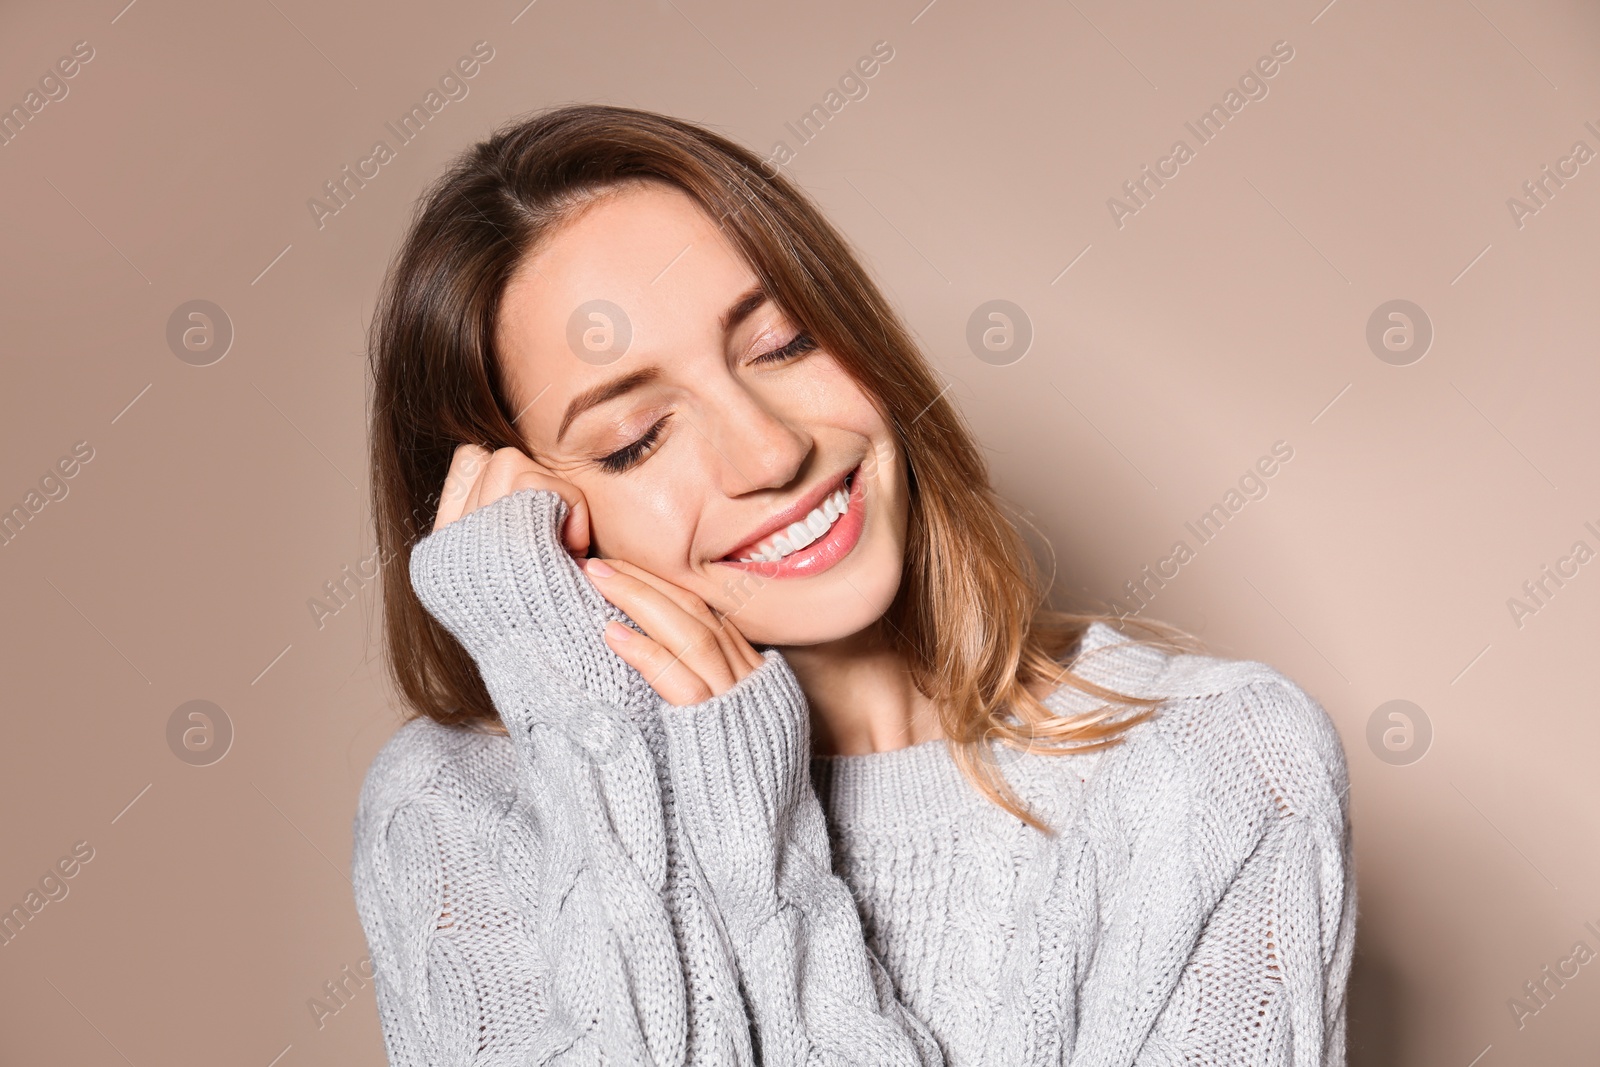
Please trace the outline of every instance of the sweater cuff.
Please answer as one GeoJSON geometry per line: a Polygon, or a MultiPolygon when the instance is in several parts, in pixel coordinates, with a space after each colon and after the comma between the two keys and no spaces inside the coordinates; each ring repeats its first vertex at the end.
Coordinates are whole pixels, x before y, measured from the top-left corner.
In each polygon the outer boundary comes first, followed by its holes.
{"type": "Polygon", "coordinates": [[[778,910],[775,873],[799,802],[809,784],[810,723],[808,703],[788,663],[778,650],[767,650],[762,665],[724,693],[696,705],[660,706],[669,778],[683,832],[727,918],[740,927],[759,924],[778,910]]]}
{"type": "Polygon", "coordinates": [[[412,586],[423,605],[481,665],[489,658],[504,659],[512,648],[532,652],[571,687],[596,700],[627,709],[636,716],[656,706],[658,698],[645,679],[606,646],[601,635],[608,619],[634,626],[628,616],[600,594],[562,544],[560,533],[569,508],[553,489],[523,489],[499,499],[425,536],[413,546],[408,565],[412,586]]]}

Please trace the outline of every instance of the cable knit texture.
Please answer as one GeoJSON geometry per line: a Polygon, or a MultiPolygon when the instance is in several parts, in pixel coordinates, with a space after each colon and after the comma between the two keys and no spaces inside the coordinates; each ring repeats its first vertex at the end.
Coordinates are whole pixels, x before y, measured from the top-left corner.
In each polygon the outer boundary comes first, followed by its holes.
{"type": "MultiPolygon", "coordinates": [[[[696,706],[669,706],[599,638],[606,619],[633,622],[602,597],[559,543],[567,506],[550,490],[520,490],[426,536],[412,551],[410,578],[424,605],[473,655],[509,737],[411,720],[376,756],[363,786],[354,829],[353,884],[374,967],[379,1015],[392,1065],[1068,1065],[1329,1065],[1345,1063],[1345,987],[1353,946],[1355,903],[1344,752],[1323,708],[1285,677],[1262,663],[1159,652],[1096,622],[1072,661],[1078,675],[1125,692],[1165,698],[1157,717],[1105,752],[1060,756],[993,748],[1011,784],[1057,834],[1041,834],[985,799],[961,775],[942,740],[872,755],[811,757],[808,704],[785,659],[775,650],[733,688],[696,706]]],[[[1093,709],[1099,702],[1063,685],[1045,703],[1064,714],[1093,709]]]]}

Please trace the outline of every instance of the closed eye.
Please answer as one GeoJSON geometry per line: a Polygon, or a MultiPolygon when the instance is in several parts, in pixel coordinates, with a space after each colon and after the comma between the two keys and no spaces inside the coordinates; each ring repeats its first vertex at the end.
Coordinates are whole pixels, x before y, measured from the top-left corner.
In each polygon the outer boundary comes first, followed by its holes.
{"type": "MultiPolygon", "coordinates": [[[[670,417],[670,413],[660,419],[635,441],[614,452],[604,456],[596,461],[601,468],[609,473],[623,473],[642,461],[656,444],[667,421],[670,417]]],[[[817,349],[817,343],[808,333],[800,332],[789,343],[751,359],[749,364],[778,363],[797,358],[817,349]]]]}
{"type": "Polygon", "coordinates": [[[670,415],[670,413],[657,421],[640,437],[630,444],[612,453],[600,458],[597,462],[600,467],[610,473],[623,473],[642,460],[658,439],[663,427],[670,415]]]}
{"type": "Polygon", "coordinates": [[[814,339],[806,332],[801,332],[792,340],[783,346],[763,354],[751,360],[751,364],[769,363],[780,362],[800,356],[816,349],[817,345],[814,339]]]}

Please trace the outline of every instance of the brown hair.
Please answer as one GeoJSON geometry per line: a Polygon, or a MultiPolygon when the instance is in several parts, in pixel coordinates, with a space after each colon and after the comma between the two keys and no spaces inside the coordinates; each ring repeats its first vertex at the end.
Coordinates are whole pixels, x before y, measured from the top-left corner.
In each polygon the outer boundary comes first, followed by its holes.
{"type": "MultiPolygon", "coordinates": [[[[461,443],[523,448],[495,351],[495,322],[505,284],[527,255],[598,196],[639,181],[663,182],[686,193],[719,225],[777,306],[840,364],[876,403],[897,435],[907,461],[910,500],[907,557],[901,589],[883,618],[885,638],[904,656],[917,686],[937,705],[954,760],[984,795],[1039,830],[1054,832],[1026,809],[999,771],[987,739],[1060,755],[1115,744],[1129,727],[1150,717],[1160,698],[1128,696],[1093,684],[1061,666],[1091,622],[1112,616],[1052,610],[1027,544],[1003,514],[979,448],[899,318],[836,230],[785,176],[767,174],[758,156],[712,131],[675,118],[619,106],[579,105],[550,110],[508,125],[464,153],[425,195],[383,287],[372,330],[371,478],[378,549],[382,560],[387,665],[412,713],[447,724],[483,728],[499,718],[471,657],[420,603],[409,583],[410,548],[429,531],[454,448],[461,443]],[[1067,684],[1109,704],[1083,715],[1058,716],[1029,690],[1067,684]],[[1113,704],[1141,710],[1125,716],[1113,704]]],[[[1163,623],[1135,620],[1167,652],[1186,651],[1192,635],[1163,623]]]]}

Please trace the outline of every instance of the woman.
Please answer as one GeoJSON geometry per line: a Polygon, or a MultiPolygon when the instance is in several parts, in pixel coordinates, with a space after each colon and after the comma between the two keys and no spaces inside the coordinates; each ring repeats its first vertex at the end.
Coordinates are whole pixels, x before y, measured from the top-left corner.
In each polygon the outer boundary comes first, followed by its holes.
{"type": "Polygon", "coordinates": [[[1355,920],[1343,752],[1323,709],[1271,667],[1189,651],[1169,626],[1128,641],[1102,617],[1049,611],[1024,542],[1000,512],[978,449],[899,320],[841,239],[804,196],[745,149],[692,124],[632,109],[581,105],[536,115],[470,150],[427,195],[387,282],[374,327],[373,485],[384,578],[390,667],[413,714],[372,763],[357,812],[353,871],[389,1056],[394,1064],[1332,1064],[1344,1061],[1344,992],[1355,920]]]}

